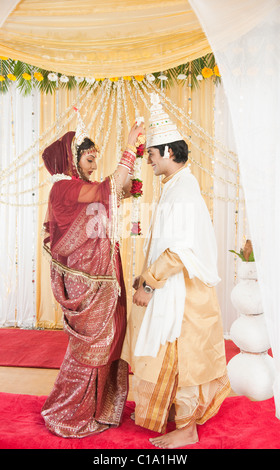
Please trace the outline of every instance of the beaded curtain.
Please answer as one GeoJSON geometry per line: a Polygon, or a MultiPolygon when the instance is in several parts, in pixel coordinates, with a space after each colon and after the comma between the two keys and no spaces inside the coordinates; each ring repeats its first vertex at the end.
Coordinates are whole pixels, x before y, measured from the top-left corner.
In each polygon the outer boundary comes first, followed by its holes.
{"type": "MultiPolygon", "coordinates": [[[[226,229],[232,235],[229,239],[230,246],[223,242],[222,250],[219,254],[221,259],[228,258],[228,249],[239,249],[241,241],[245,235],[245,212],[238,210],[244,205],[240,196],[241,188],[238,177],[239,173],[236,155],[222,142],[215,138],[215,125],[219,124],[215,107],[215,87],[212,82],[203,82],[198,90],[193,90],[186,81],[180,86],[167,88],[157,87],[146,79],[141,81],[120,79],[116,81],[106,80],[87,89],[68,91],[58,89],[54,95],[41,95],[35,99],[40,100],[37,116],[39,129],[29,149],[13,159],[1,173],[3,183],[8,173],[12,179],[19,179],[19,173],[27,186],[24,200],[22,191],[1,191],[2,208],[8,209],[24,214],[27,210],[31,211],[37,239],[35,257],[31,252],[31,247],[25,248],[33,262],[31,301],[25,309],[31,311],[24,322],[18,322],[18,316],[9,310],[9,325],[42,328],[62,328],[61,310],[53,298],[50,285],[48,261],[43,257],[41,231],[45,214],[48,195],[51,185],[48,174],[44,167],[41,157],[42,150],[54,140],[69,130],[74,130],[76,125],[76,116],[72,106],[78,107],[91,136],[96,142],[100,149],[96,179],[101,180],[113,172],[124,148],[129,130],[137,115],[143,115],[148,123],[150,102],[149,93],[156,90],[160,95],[164,108],[176,123],[189,145],[189,161],[191,170],[197,178],[214,224],[220,232],[226,229]],[[32,166],[29,173],[23,170],[28,164],[32,166]],[[230,213],[230,225],[225,219],[230,213]]],[[[120,234],[121,252],[128,297],[128,308],[130,308],[133,291],[132,286],[133,279],[141,270],[143,255],[142,250],[144,238],[147,233],[152,206],[159,196],[161,189],[161,178],[154,177],[144,157],[138,164],[137,172],[143,183],[143,195],[138,198],[131,198],[123,202],[120,212],[120,234]],[[141,235],[131,236],[131,222],[136,219],[141,221],[141,235]]],[[[230,259],[231,269],[224,275],[220,273],[224,283],[220,291],[226,334],[229,329],[233,314],[229,299],[223,296],[225,284],[232,286],[235,278],[235,270],[230,259]]],[[[10,286],[15,283],[14,273],[10,279],[10,286]]],[[[2,325],[7,325],[7,319],[3,318],[2,325]]],[[[224,271],[229,269],[221,264],[224,271]]],[[[15,125],[11,120],[11,129],[15,125]]]]}

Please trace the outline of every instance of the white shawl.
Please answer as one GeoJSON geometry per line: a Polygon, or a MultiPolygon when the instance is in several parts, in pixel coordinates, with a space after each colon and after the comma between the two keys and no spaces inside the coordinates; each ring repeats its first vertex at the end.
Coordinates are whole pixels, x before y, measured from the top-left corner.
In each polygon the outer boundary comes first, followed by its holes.
{"type": "MultiPolygon", "coordinates": [[[[217,270],[217,247],[213,227],[207,207],[201,195],[198,183],[187,166],[175,174],[164,186],[160,200],[153,216],[144,251],[151,242],[148,258],[148,266],[154,263],[159,256],[167,249],[177,254],[187,270],[190,278],[197,277],[208,286],[215,286],[220,280],[217,270]]],[[[146,309],[134,352],[135,356],[149,356],[156,357],[161,344],[163,345],[167,342],[174,342],[180,335],[185,303],[186,290],[183,271],[169,277],[163,287],[155,290],[153,296],[146,309]]]]}

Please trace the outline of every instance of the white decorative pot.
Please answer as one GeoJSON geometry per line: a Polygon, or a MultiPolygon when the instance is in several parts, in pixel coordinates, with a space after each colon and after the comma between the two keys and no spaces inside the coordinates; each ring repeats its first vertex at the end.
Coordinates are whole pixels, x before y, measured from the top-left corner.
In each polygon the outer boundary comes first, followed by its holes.
{"type": "Polygon", "coordinates": [[[233,391],[238,395],[243,395],[255,400],[260,401],[268,399],[273,397],[273,384],[275,375],[274,362],[272,358],[267,354],[259,354],[239,353],[230,360],[228,364],[228,373],[233,391]]]}
{"type": "Polygon", "coordinates": [[[263,314],[253,316],[255,315],[241,315],[232,325],[230,331],[230,336],[232,340],[238,347],[242,351],[256,353],[261,353],[267,351],[270,347],[270,343],[269,339],[265,320],[263,314]]]}
{"type": "Polygon", "coordinates": [[[229,362],[227,367],[229,379],[234,392],[239,395],[244,395],[256,400],[264,400],[273,397],[273,385],[275,373],[273,360],[269,355],[270,343],[263,311],[260,291],[257,276],[256,266],[254,262],[241,262],[238,269],[238,273],[239,281],[233,289],[231,295],[231,301],[239,314],[239,318],[233,322],[230,331],[230,336],[233,342],[237,345],[241,352],[232,358],[229,362]]]}
{"type": "Polygon", "coordinates": [[[240,280],[238,284],[234,287],[231,293],[231,300],[233,305],[236,309],[238,313],[248,315],[255,315],[263,313],[263,309],[259,285],[257,279],[257,274],[255,266],[255,263],[247,262],[249,263],[242,262],[242,266],[239,266],[238,272],[238,276],[240,280]],[[252,264],[253,266],[249,266],[252,264]]]}
{"type": "Polygon", "coordinates": [[[238,271],[237,273],[240,280],[244,279],[249,280],[253,280],[257,281],[257,272],[256,263],[254,262],[241,262],[238,267],[238,271]]]}

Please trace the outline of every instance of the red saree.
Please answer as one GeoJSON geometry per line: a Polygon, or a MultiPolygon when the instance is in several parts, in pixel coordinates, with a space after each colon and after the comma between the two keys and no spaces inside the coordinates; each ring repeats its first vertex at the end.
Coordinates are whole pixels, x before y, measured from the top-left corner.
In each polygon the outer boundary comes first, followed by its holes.
{"type": "Polygon", "coordinates": [[[55,183],[51,190],[45,226],[46,235],[43,246],[51,258],[51,282],[54,295],[63,310],[65,330],[69,336],[69,345],[61,368],[53,389],[42,408],[42,415],[49,430],[63,437],[82,437],[103,431],[112,426],[116,426],[120,424],[128,390],[128,366],[120,357],[126,326],[126,296],[118,244],[116,240],[114,223],[116,216],[117,196],[113,176],[100,183],[88,183],[78,178],[64,179],[55,183]],[[91,204],[78,202],[80,191],[87,184],[93,195],[91,204]]]}

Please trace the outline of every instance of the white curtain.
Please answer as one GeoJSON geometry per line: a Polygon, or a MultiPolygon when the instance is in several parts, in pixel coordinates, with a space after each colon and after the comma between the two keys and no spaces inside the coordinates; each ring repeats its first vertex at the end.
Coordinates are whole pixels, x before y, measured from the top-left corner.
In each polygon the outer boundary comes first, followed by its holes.
{"type": "Polygon", "coordinates": [[[276,408],[276,416],[280,418],[280,275],[279,267],[280,263],[279,241],[280,237],[280,150],[279,143],[280,129],[279,116],[280,94],[280,5],[279,0],[191,0],[190,2],[203,27],[214,52],[222,77],[230,109],[244,190],[251,236],[253,243],[264,311],[276,368],[276,377],[274,387],[274,396],[276,408]]]}
{"type": "Polygon", "coordinates": [[[1,222],[0,243],[0,327],[16,326],[24,328],[31,328],[35,325],[36,315],[35,301],[36,297],[36,278],[35,274],[36,264],[38,180],[38,159],[33,156],[38,154],[38,135],[40,100],[39,94],[34,90],[32,96],[24,97],[15,87],[11,86],[9,93],[0,95],[1,108],[0,123],[1,142],[0,147],[0,218],[1,222]]]}
{"type": "Polygon", "coordinates": [[[0,28],[1,28],[7,18],[15,8],[19,2],[19,0],[0,0],[0,28]]]}
{"type": "Polygon", "coordinates": [[[239,251],[244,246],[246,239],[250,238],[248,226],[243,188],[240,184],[239,164],[236,154],[236,147],[227,97],[222,83],[215,88],[214,130],[216,139],[226,148],[231,150],[232,154],[227,156],[223,154],[216,149],[214,156],[214,169],[216,178],[214,178],[213,222],[218,248],[218,269],[221,281],[216,288],[221,309],[224,333],[225,338],[229,338],[231,325],[237,319],[237,313],[231,301],[231,292],[238,280],[237,276],[237,272],[239,261],[229,250],[239,251]]]}

